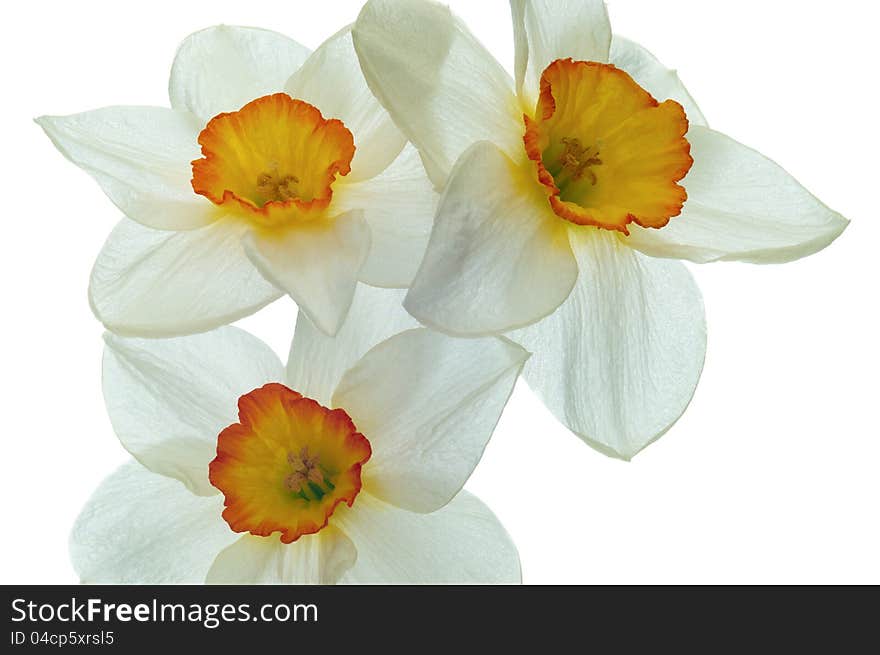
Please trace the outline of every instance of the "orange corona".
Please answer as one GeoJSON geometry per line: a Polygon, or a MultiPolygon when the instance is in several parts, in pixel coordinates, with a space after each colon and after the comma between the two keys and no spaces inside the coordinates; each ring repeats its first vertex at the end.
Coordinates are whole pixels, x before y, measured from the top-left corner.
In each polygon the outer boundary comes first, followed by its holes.
{"type": "Polygon", "coordinates": [[[681,104],[671,100],[659,103],[626,73],[612,65],[563,59],[552,62],[542,73],[539,98],[534,118],[524,115],[526,152],[537,168],[538,179],[545,188],[553,211],[559,216],[574,223],[628,233],[627,225],[632,222],[645,227],[661,227],[680,212],[687,196],[679,181],[687,174],[693,162],[686,136],[688,122],[681,104]]]}
{"type": "Polygon", "coordinates": [[[264,228],[278,228],[296,221],[309,220],[321,215],[330,204],[333,184],[338,176],[348,175],[355,148],[352,133],[338,119],[325,119],[317,108],[282,92],[256,99],[235,112],[220,114],[210,120],[198,138],[204,156],[192,163],[194,191],[234,214],[264,228]]]}
{"type": "Polygon", "coordinates": [[[307,534],[316,533],[326,526],[340,502],[352,506],[361,488],[361,468],[371,457],[371,448],[367,439],[359,433],[347,413],[340,409],[328,409],[281,384],[271,383],[244,395],[239,400],[239,422],[224,429],[218,437],[216,458],[209,465],[210,482],[226,496],[223,517],[234,531],[263,536],[280,533],[281,542],[290,543],[307,534]]]}

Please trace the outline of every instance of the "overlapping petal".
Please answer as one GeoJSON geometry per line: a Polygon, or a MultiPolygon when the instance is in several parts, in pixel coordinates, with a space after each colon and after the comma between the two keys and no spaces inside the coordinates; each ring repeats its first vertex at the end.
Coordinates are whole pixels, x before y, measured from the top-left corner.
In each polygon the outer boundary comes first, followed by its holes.
{"type": "Polygon", "coordinates": [[[332,395],[344,373],[358,362],[361,357],[374,346],[395,334],[418,326],[418,322],[405,311],[402,305],[405,291],[381,289],[359,284],[347,316],[335,337],[328,336],[317,328],[304,314],[299,314],[287,366],[287,380],[290,387],[326,406],[331,404],[332,395]]]}
{"type": "Polygon", "coordinates": [[[519,559],[516,549],[500,522],[483,503],[466,492],[462,492],[444,508],[430,514],[418,514],[395,508],[365,493],[360,494],[353,508],[339,512],[338,523],[356,545],[358,553],[357,563],[341,578],[341,583],[376,584],[439,584],[448,583],[471,584],[518,583],[521,579],[519,559]]]}
{"type": "Polygon", "coordinates": [[[237,328],[227,327],[203,334],[172,339],[129,339],[107,334],[103,366],[103,388],[108,413],[115,432],[127,450],[151,471],[177,479],[194,493],[204,495],[217,494],[208,479],[208,464],[216,453],[216,438],[222,429],[238,420],[237,401],[240,396],[269,382],[283,379],[283,366],[274,353],[258,339],[237,328]]]}
{"type": "Polygon", "coordinates": [[[173,62],[169,84],[169,93],[172,107],[197,115],[203,124],[221,112],[236,111],[253,99],[282,90],[287,80],[308,58],[309,50],[287,36],[266,29],[220,25],[199,31],[189,36],[180,46],[173,62]]]}
{"type": "Polygon", "coordinates": [[[426,176],[417,152],[412,145],[408,145],[387,169],[374,178],[360,183],[339,185],[329,212],[333,214],[356,210],[362,210],[371,232],[371,248],[360,274],[360,279],[368,284],[389,288],[402,288],[410,285],[422,260],[430,234],[438,198],[426,176]]]}
{"type": "Polygon", "coordinates": [[[249,259],[270,282],[287,292],[315,325],[329,335],[335,334],[345,317],[351,303],[361,269],[370,249],[370,230],[360,210],[354,210],[328,220],[318,219],[293,226],[283,234],[252,231],[245,238],[243,244],[249,259]]]}
{"type": "Polygon", "coordinates": [[[119,334],[131,336],[164,337],[195,333],[225,325],[254,312],[284,294],[257,271],[244,252],[241,241],[247,227],[226,218],[199,229],[179,232],[154,230],[124,218],[112,231],[96,260],[90,279],[89,298],[94,312],[107,328],[119,334]]]}
{"type": "Polygon", "coordinates": [[[496,334],[532,323],[554,311],[568,297],[577,277],[577,266],[569,244],[566,223],[554,215],[540,186],[526,168],[517,166],[492,143],[480,142],[472,147],[458,162],[442,197],[425,257],[405,302],[407,309],[424,324],[451,334],[466,335],[496,334]]]}
{"type": "Polygon", "coordinates": [[[158,107],[117,106],[104,108],[67,116],[42,116],[37,122],[64,156],[92,176],[108,196],[126,216],[145,225],[160,229],[186,230],[209,224],[218,217],[213,205],[204,198],[193,193],[191,185],[191,161],[199,156],[197,137],[201,128],[197,119],[191,114],[158,107]]]}
{"type": "Polygon", "coordinates": [[[522,348],[505,339],[457,339],[422,328],[401,333],[377,345],[343,376],[333,396],[333,406],[345,408],[357,427],[370,441],[373,452],[365,489],[387,502],[412,511],[431,512],[446,504],[462,487],[479,461],[528,355],[522,348]]]}
{"type": "Polygon", "coordinates": [[[290,544],[283,544],[278,537],[259,537],[248,534],[244,535],[217,555],[207,575],[206,583],[214,584],[336,584],[342,575],[353,566],[357,558],[357,550],[349,538],[341,531],[331,525],[312,535],[307,535],[290,544]]]}
{"type": "Polygon", "coordinates": [[[203,583],[214,556],[238,538],[219,517],[222,510],[222,496],[202,497],[191,494],[176,480],[152,473],[135,461],[123,466],[103,481],[87,503],[74,525],[70,539],[70,552],[74,567],[83,583],[136,584],[203,583]]]}
{"type": "Polygon", "coordinates": [[[533,106],[538,94],[541,73],[553,60],[568,58],[583,61],[607,62],[611,40],[611,28],[604,2],[600,0],[511,0],[511,12],[514,26],[516,87],[528,106],[533,106]]]}
{"type": "Polygon", "coordinates": [[[456,159],[476,140],[491,140],[510,154],[522,153],[522,114],[513,92],[513,81],[464,24],[443,5],[423,0],[371,0],[364,6],[353,30],[354,44],[369,87],[407,137],[419,150],[427,172],[436,188],[441,189],[456,159]]]}
{"type": "Polygon", "coordinates": [[[627,244],[652,256],[688,259],[694,261],[736,260],[757,263],[781,263],[807,256],[824,248],[840,235],[848,224],[847,220],[823,204],[778,165],[764,156],[724,135],[707,128],[695,126],[687,133],[695,163],[683,182],[688,193],[688,199],[680,216],[674,218],[662,230],[633,229],[627,244]]]}
{"type": "Polygon", "coordinates": [[[509,336],[533,353],[524,371],[524,377],[556,417],[588,443],[606,454],[628,459],[664,433],[680,417],[692,397],[702,369],[706,344],[705,322],[701,297],[689,272],[678,262],[646,257],[626,246],[615,234],[589,228],[573,228],[571,238],[580,269],[579,281],[566,302],[552,316],[509,336]]]}
{"type": "Polygon", "coordinates": [[[351,165],[351,173],[344,179],[347,183],[368,180],[385,170],[397,156],[405,144],[406,139],[370,91],[364,78],[353,45],[350,25],[334,35],[317,48],[299,69],[288,79],[285,89],[290,96],[303,100],[317,107],[326,118],[339,118],[355,137],[356,152],[351,165]]]}

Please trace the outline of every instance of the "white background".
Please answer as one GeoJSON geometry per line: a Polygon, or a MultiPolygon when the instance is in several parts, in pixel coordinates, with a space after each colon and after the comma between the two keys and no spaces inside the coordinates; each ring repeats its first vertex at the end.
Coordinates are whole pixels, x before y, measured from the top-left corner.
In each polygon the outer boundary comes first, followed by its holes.
{"type": "MultiPolygon", "coordinates": [[[[710,341],[703,377],[689,411],[665,436],[628,464],[594,452],[557,423],[521,382],[469,487],[493,508],[518,544],[526,583],[880,582],[880,430],[878,426],[878,258],[880,254],[880,146],[878,122],[876,15],[874,5],[856,0],[825,2],[664,0],[615,0],[609,3],[614,30],[643,44],[680,75],[713,126],[775,158],[824,201],[854,221],[838,242],[812,258],[778,267],[723,263],[692,267],[705,296],[710,341]]],[[[312,47],[356,17],[359,2],[213,1],[207,2],[100,2],[16,3],[6,8],[0,40],[3,90],[0,102],[0,199],[2,307],[0,377],[4,412],[0,430],[0,583],[76,582],[67,554],[68,531],[91,490],[126,457],[111,430],[100,393],[101,326],[91,315],[85,295],[91,263],[119,215],[94,182],[59,155],[31,119],[40,114],[65,114],[113,104],[167,104],[167,75],[177,44],[190,32],[217,23],[256,25],[281,31],[312,47]]],[[[506,1],[450,3],[509,70],[514,51],[506,1]]],[[[241,323],[286,357],[296,306],[284,299],[241,323]]]]}

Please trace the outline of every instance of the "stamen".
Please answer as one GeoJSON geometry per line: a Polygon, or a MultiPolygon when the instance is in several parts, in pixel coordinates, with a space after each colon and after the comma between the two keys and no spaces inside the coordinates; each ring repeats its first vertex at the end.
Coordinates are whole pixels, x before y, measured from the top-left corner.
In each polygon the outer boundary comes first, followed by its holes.
{"type": "MultiPolygon", "coordinates": [[[[303,447],[298,454],[292,453],[288,453],[287,459],[293,470],[293,471],[285,480],[286,486],[292,491],[296,493],[303,492],[309,483],[321,486],[325,481],[324,473],[319,466],[319,455],[309,456],[308,447],[303,447]]],[[[322,496],[324,489],[320,489],[322,496]]]]}
{"type": "Polygon", "coordinates": [[[258,174],[256,190],[270,201],[287,201],[298,196],[296,186],[300,181],[295,175],[286,175],[282,176],[279,172],[277,163],[273,162],[270,166],[270,171],[258,174]]]}
{"type": "Polygon", "coordinates": [[[565,137],[561,139],[564,149],[559,158],[559,162],[564,172],[564,182],[571,181],[578,181],[586,175],[591,185],[595,185],[597,181],[595,173],[590,167],[602,164],[597,146],[584,147],[578,138],[565,137]]]}

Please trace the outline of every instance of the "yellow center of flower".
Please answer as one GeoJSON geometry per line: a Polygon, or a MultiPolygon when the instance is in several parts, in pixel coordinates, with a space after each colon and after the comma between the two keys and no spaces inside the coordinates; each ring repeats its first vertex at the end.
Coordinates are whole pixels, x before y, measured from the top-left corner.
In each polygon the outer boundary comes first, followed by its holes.
{"type": "Polygon", "coordinates": [[[224,429],[218,437],[216,458],[209,465],[209,481],[225,495],[225,508],[222,515],[233,530],[266,537],[278,531],[282,542],[291,543],[303,535],[315,533],[325,527],[338,504],[352,505],[361,488],[361,468],[371,457],[371,448],[367,439],[359,433],[347,413],[340,409],[331,410],[280,384],[272,383],[253,391],[239,398],[239,422],[224,429]]]}
{"type": "Polygon", "coordinates": [[[551,207],[557,215],[576,224],[593,226],[628,233],[627,225],[632,222],[645,227],[661,227],[680,212],[687,197],[684,187],[676,183],[686,175],[693,162],[688,141],[684,137],[688,129],[688,122],[681,104],[671,100],[659,103],[626,73],[612,65],[564,59],[555,61],[543,71],[535,117],[524,116],[526,128],[524,139],[527,155],[536,164],[538,179],[546,189],[551,207]]]}
{"type": "Polygon", "coordinates": [[[256,99],[235,112],[220,114],[210,120],[198,139],[204,157],[192,162],[194,191],[258,226],[273,228],[316,217],[330,204],[333,184],[338,175],[348,175],[355,148],[351,132],[338,119],[325,119],[316,107],[282,93],[256,99]]]}

